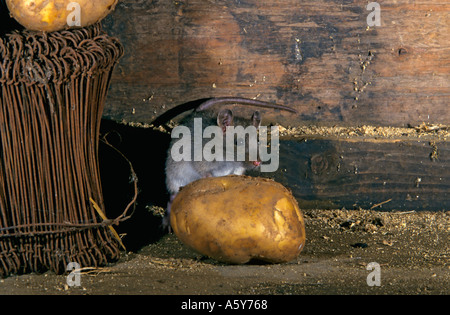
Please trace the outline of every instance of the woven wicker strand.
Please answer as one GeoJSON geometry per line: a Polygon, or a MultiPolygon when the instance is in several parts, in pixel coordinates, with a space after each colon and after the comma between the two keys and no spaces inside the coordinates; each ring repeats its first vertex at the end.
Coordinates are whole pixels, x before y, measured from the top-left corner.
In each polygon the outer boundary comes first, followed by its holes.
{"type": "Polygon", "coordinates": [[[77,262],[82,266],[98,266],[119,258],[118,242],[113,238],[90,202],[90,197],[105,211],[100,180],[98,154],[99,127],[112,70],[124,51],[120,43],[103,32],[100,25],[95,25],[74,30],[48,33],[26,31],[10,33],[0,40],[0,277],[11,274],[51,270],[61,274],[69,262],[77,262]]]}

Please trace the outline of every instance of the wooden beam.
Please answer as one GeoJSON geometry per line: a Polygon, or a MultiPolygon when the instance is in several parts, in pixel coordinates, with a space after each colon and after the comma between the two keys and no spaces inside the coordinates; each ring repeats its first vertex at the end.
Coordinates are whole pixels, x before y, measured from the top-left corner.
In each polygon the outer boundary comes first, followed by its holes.
{"type": "Polygon", "coordinates": [[[291,189],[303,208],[344,208],[351,209],[357,208],[384,210],[442,210],[450,208],[450,199],[448,195],[450,188],[450,142],[444,141],[386,139],[342,138],[336,139],[311,136],[293,139],[283,139],[280,144],[280,168],[276,173],[268,175],[291,189]]]}
{"type": "Polygon", "coordinates": [[[303,121],[348,125],[365,124],[401,126],[425,122],[448,123],[450,119],[448,104],[450,85],[450,43],[448,39],[450,28],[448,21],[450,6],[448,2],[413,2],[406,0],[381,2],[381,26],[367,27],[367,17],[371,12],[366,9],[367,1],[360,0],[339,2],[322,0],[240,1],[149,1],[121,0],[113,13],[104,20],[104,27],[109,34],[117,36],[124,45],[126,53],[114,73],[104,114],[106,118],[130,121],[149,122],[174,106],[197,99],[215,96],[239,96],[277,102],[295,107],[300,113],[297,117],[284,113],[268,113],[267,117],[284,124],[298,125],[303,121]]]}
{"type": "MultiPolygon", "coordinates": [[[[315,126],[288,133],[283,128],[280,139],[280,153],[278,170],[273,173],[255,173],[250,175],[270,177],[291,189],[302,209],[326,208],[369,209],[375,206],[377,210],[400,210],[404,211],[419,210],[439,211],[450,209],[450,199],[448,195],[450,188],[450,138],[447,130],[436,130],[424,133],[411,128],[384,128],[366,126],[358,128],[341,129],[337,128],[323,128],[319,130],[315,126]]],[[[107,139],[123,153],[132,163],[137,175],[140,192],[138,202],[142,208],[149,204],[165,207],[168,199],[165,187],[164,166],[171,135],[148,128],[132,127],[103,119],[102,126],[102,134],[108,134],[107,139]]],[[[128,183],[129,171],[127,163],[118,164],[117,159],[112,159],[114,151],[102,150],[100,156],[100,164],[103,168],[105,202],[113,206],[120,204],[115,198],[123,199],[128,183]],[[125,174],[122,186],[117,174],[125,174]]],[[[124,203],[130,201],[125,197],[124,203]]]]}

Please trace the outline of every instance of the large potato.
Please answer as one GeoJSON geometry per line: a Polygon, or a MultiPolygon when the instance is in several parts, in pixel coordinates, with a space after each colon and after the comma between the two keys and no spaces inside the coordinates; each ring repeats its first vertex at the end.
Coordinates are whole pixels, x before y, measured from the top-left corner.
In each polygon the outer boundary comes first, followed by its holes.
{"type": "Polygon", "coordinates": [[[80,10],[79,15],[82,27],[91,25],[101,20],[111,11],[112,11],[119,0],[6,0],[10,13],[18,22],[26,28],[31,30],[51,32],[70,28],[67,22],[68,15],[72,14],[70,18],[76,14],[74,5],[79,5],[80,10]]]}
{"type": "Polygon", "coordinates": [[[296,201],[288,189],[278,183],[267,179],[244,176],[227,176],[200,179],[184,187],[178,194],[172,204],[170,220],[174,232],[181,241],[198,252],[223,262],[240,264],[245,263],[253,259],[276,263],[291,261],[296,258],[304,246],[305,240],[305,231],[303,217],[296,201]]]}

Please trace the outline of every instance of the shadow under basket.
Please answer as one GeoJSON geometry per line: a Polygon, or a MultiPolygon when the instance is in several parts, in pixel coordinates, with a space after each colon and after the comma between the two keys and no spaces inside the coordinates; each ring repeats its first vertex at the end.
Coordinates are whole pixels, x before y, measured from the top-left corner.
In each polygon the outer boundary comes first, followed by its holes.
{"type": "Polygon", "coordinates": [[[73,30],[48,33],[27,31],[13,32],[0,39],[0,146],[0,277],[13,274],[51,270],[57,273],[64,273],[69,262],[75,262],[82,266],[100,266],[119,258],[119,242],[110,232],[110,226],[125,216],[112,220],[105,220],[105,212],[99,173],[98,151],[99,131],[103,108],[113,68],[123,53],[123,48],[118,41],[104,33],[99,23],[92,26],[73,30]]]}

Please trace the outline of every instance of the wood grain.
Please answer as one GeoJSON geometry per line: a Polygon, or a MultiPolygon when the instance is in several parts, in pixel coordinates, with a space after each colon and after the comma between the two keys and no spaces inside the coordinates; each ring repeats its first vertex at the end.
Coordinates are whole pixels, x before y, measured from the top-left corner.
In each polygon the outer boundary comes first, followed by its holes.
{"type": "Polygon", "coordinates": [[[125,46],[126,54],[114,72],[104,117],[117,120],[149,122],[172,107],[192,100],[215,96],[239,96],[277,102],[295,107],[301,113],[296,116],[283,113],[268,114],[271,119],[286,123],[299,124],[304,121],[352,125],[364,123],[399,126],[425,122],[450,123],[450,113],[448,109],[450,87],[450,30],[450,3],[435,1],[381,1],[381,27],[367,27],[367,1],[324,1],[274,0],[270,1],[244,0],[207,1],[201,0],[179,1],[156,1],[122,0],[112,14],[104,20],[104,27],[110,34],[118,37],[125,46]]]}
{"type": "Polygon", "coordinates": [[[318,138],[314,136],[307,136],[300,139],[285,139],[280,142],[280,167],[276,173],[262,175],[270,177],[282,183],[291,189],[303,208],[339,208],[356,209],[360,208],[369,209],[373,206],[388,200],[389,201],[375,208],[379,210],[444,210],[450,208],[450,200],[447,195],[450,188],[450,143],[445,141],[378,139],[342,139],[318,138]]]}

